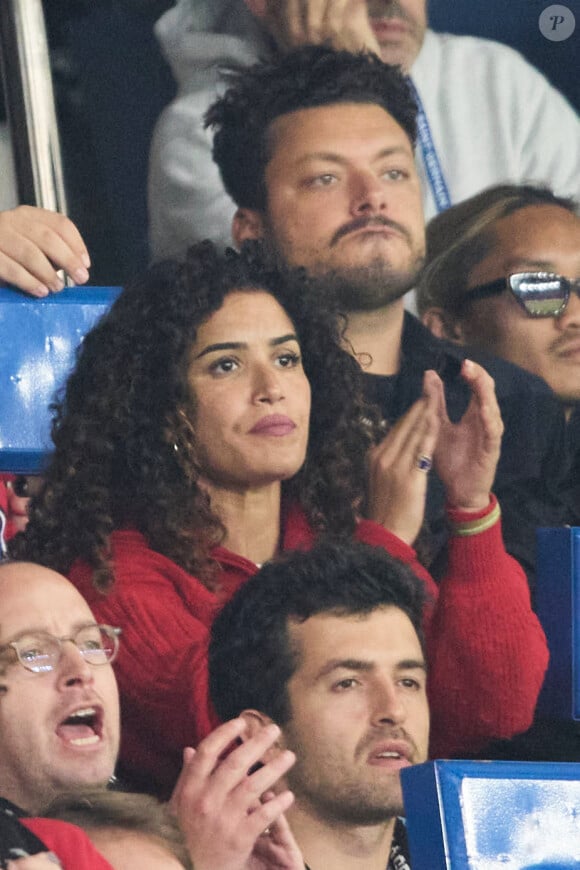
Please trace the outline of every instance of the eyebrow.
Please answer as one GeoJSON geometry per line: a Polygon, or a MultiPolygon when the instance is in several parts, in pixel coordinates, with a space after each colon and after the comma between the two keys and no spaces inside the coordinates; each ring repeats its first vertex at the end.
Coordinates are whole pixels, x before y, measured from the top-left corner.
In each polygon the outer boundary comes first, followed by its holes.
{"type": "MultiPolygon", "coordinates": [[[[0,648],[6,646],[15,641],[17,641],[26,636],[32,636],[40,634],[45,635],[49,635],[52,637],[57,637],[45,627],[37,626],[32,626],[21,631],[6,641],[0,643],[0,648]]],[[[92,621],[82,621],[74,624],[71,632],[73,636],[79,631],[84,628],[98,627],[99,623],[92,621]]]]}
{"type": "MultiPolygon", "coordinates": [[[[350,163],[350,159],[334,152],[326,152],[325,151],[308,153],[302,156],[297,162],[297,166],[315,160],[327,161],[336,163],[343,165],[350,163]]],[[[395,146],[385,148],[378,152],[372,159],[373,163],[393,155],[402,155],[410,157],[410,152],[403,146],[395,146]]]]}
{"type": "MultiPolygon", "coordinates": [[[[319,670],[315,676],[315,681],[319,680],[336,670],[350,670],[360,672],[371,672],[376,669],[376,663],[367,660],[349,659],[331,659],[319,670]]],[[[424,659],[405,659],[397,662],[395,668],[396,671],[407,670],[420,670],[426,673],[428,668],[424,659]]]]}
{"type": "MultiPolygon", "coordinates": [[[[226,350],[240,350],[247,349],[249,345],[245,342],[222,342],[209,345],[193,358],[195,360],[199,359],[208,354],[214,352],[226,350]]],[[[270,347],[275,347],[292,340],[299,344],[298,337],[293,332],[285,335],[271,339],[268,343],[270,347]]]]}
{"type": "Polygon", "coordinates": [[[517,269],[538,269],[544,271],[553,271],[553,263],[548,260],[536,260],[524,256],[518,257],[517,256],[508,260],[506,264],[506,270],[517,269]]]}

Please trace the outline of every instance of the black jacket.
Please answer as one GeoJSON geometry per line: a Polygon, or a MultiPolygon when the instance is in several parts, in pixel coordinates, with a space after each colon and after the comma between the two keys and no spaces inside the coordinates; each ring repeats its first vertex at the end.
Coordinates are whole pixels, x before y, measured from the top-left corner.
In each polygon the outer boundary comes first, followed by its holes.
{"type": "MultiPolygon", "coordinates": [[[[365,390],[368,399],[379,406],[386,421],[395,422],[421,396],[423,374],[428,369],[436,370],[444,383],[448,414],[453,421],[460,419],[469,404],[470,392],[460,376],[461,361],[467,357],[479,363],[492,375],[505,429],[495,482],[493,488],[501,506],[505,548],[524,566],[532,587],[535,575],[535,532],[537,527],[560,525],[568,520],[564,494],[564,483],[568,476],[569,463],[564,415],[559,401],[543,380],[508,362],[477,350],[456,345],[436,338],[414,317],[406,311],[403,331],[401,367],[397,375],[385,377],[365,373],[365,390]]],[[[448,535],[444,509],[444,492],[440,479],[431,471],[429,482],[424,532],[422,537],[428,551],[427,562],[436,579],[443,574],[445,563],[445,546],[448,535]]]]}
{"type": "Polygon", "coordinates": [[[48,851],[46,847],[35,835],[19,822],[19,818],[25,815],[19,808],[4,799],[0,798],[0,868],[6,868],[8,860],[48,851]]]}

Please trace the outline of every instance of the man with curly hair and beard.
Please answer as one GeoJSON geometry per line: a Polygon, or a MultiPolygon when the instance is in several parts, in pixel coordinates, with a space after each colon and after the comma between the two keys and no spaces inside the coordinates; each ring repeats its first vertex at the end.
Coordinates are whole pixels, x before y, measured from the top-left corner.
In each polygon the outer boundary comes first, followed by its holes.
{"type": "MultiPolygon", "coordinates": [[[[231,74],[229,90],[209,109],[206,120],[214,132],[213,154],[225,186],[238,207],[233,222],[233,237],[238,246],[258,237],[279,261],[304,268],[318,280],[320,294],[336,293],[340,309],[347,315],[346,343],[364,369],[366,397],[379,406],[387,422],[395,424],[421,394],[425,370],[436,369],[444,383],[448,414],[454,422],[463,417],[470,400],[470,390],[461,375],[467,358],[480,362],[493,377],[505,429],[494,488],[502,507],[507,550],[522,563],[533,585],[536,527],[564,522],[565,510],[560,490],[567,466],[564,419],[557,401],[544,382],[516,366],[470,348],[461,348],[435,338],[404,307],[404,296],[416,283],[425,256],[425,229],[414,152],[417,128],[417,109],[410,87],[399,71],[370,54],[354,54],[309,45],[279,58],[231,74]]],[[[429,481],[426,515],[430,568],[437,577],[446,561],[447,524],[440,481],[432,474],[429,481]]]]}
{"type": "MultiPolygon", "coordinates": [[[[175,256],[195,240],[208,236],[229,245],[231,220],[235,207],[211,161],[211,142],[204,133],[202,119],[206,109],[227,84],[223,69],[236,64],[248,66],[260,59],[274,59],[302,45],[323,44],[350,51],[373,50],[385,63],[402,65],[422,103],[422,121],[416,160],[427,218],[493,184],[506,180],[521,182],[532,178],[554,187],[561,195],[578,193],[580,173],[580,124],[576,112],[538,70],[507,45],[486,39],[436,32],[428,26],[428,0],[176,0],[155,25],[155,32],[178,85],[178,93],[160,115],[151,143],[149,173],[149,235],[155,257],[175,256]]],[[[459,23],[463,4],[437,4],[448,7],[447,22],[459,23]]]]}

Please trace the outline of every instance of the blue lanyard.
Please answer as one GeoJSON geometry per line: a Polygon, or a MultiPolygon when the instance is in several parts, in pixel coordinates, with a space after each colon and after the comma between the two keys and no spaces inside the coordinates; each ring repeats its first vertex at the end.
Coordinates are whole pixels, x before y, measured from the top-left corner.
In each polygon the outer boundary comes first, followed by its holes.
{"type": "Polygon", "coordinates": [[[452,202],[437,152],[433,140],[428,120],[418,92],[410,77],[406,77],[417,105],[417,125],[418,137],[429,182],[438,212],[443,211],[451,206],[452,202]]]}

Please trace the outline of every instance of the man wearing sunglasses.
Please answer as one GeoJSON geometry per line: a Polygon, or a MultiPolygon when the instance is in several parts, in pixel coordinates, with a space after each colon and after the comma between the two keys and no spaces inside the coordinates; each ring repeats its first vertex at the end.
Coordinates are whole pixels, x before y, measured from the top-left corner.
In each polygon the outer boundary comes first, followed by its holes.
{"type": "Polygon", "coordinates": [[[439,215],[430,222],[427,232],[427,263],[417,294],[419,312],[424,323],[438,336],[494,353],[542,377],[560,398],[565,411],[576,470],[570,476],[570,521],[580,523],[580,485],[573,483],[580,478],[580,216],[578,204],[570,199],[557,197],[544,187],[501,185],[489,189],[439,215]]]}

